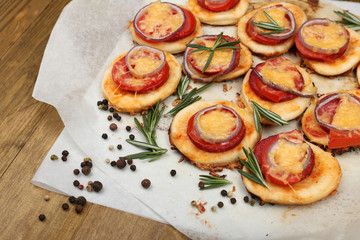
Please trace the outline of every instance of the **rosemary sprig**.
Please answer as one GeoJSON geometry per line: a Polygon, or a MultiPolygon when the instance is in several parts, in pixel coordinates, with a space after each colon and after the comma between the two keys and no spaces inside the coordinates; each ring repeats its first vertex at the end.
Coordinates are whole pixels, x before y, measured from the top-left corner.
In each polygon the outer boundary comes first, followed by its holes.
{"type": "Polygon", "coordinates": [[[251,104],[252,102],[254,113],[254,117],[255,127],[258,133],[260,134],[260,128],[262,121],[261,116],[262,116],[268,120],[280,126],[286,125],[289,124],[288,122],[284,120],[277,114],[269,110],[262,107],[254,101],[250,100],[251,104]]]}
{"type": "Polygon", "coordinates": [[[283,26],[278,25],[274,19],[270,17],[266,11],[263,11],[263,12],[267,18],[268,18],[270,22],[267,22],[261,21],[257,23],[255,22],[251,22],[251,24],[258,27],[263,29],[270,30],[269,32],[264,32],[259,34],[262,35],[267,35],[284,32],[285,31],[289,29],[290,28],[281,27],[283,26]]]}
{"type": "MultiPolygon", "coordinates": [[[[196,96],[194,95],[198,94],[206,89],[211,86],[215,82],[211,82],[207,84],[199,88],[200,89],[196,88],[192,89],[189,93],[185,94],[182,95],[182,99],[181,102],[172,109],[167,113],[164,115],[168,115],[173,116],[175,115],[181,110],[187,106],[195,102],[200,100],[201,98],[200,96],[196,96]]],[[[180,81],[179,85],[181,83],[180,81]]],[[[184,91],[185,92],[186,88],[184,91]]]]}
{"type": "Polygon", "coordinates": [[[233,41],[229,42],[228,39],[223,39],[223,32],[221,32],[218,36],[212,47],[208,47],[198,44],[186,44],[187,47],[195,48],[195,50],[192,50],[191,53],[201,51],[208,51],[211,53],[210,54],[206,63],[202,71],[203,74],[210,64],[215,52],[215,51],[219,50],[230,49],[242,49],[240,48],[242,47],[234,46],[240,43],[240,41],[233,41]]]}
{"type": "Polygon", "coordinates": [[[184,77],[182,77],[178,85],[177,89],[178,99],[182,100],[189,85],[190,81],[190,80],[186,74],[184,77]]]}
{"type": "Polygon", "coordinates": [[[143,125],[139,122],[137,118],[134,118],[135,123],[140,131],[145,137],[147,142],[143,142],[127,139],[125,140],[129,143],[135,146],[148,150],[149,151],[132,154],[128,155],[124,157],[135,159],[145,159],[152,158],[148,161],[153,161],[159,159],[163,154],[167,152],[167,149],[159,147],[156,141],[156,127],[165,109],[164,105],[160,110],[160,99],[156,104],[155,108],[151,108],[151,109],[147,111],[147,114],[142,115],[143,121],[143,125]]]}
{"type": "Polygon", "coordinates": [[[239,158],[240,163],[246,167],[252,174],[251,174],[240,169],[238,169],[238,172],[242,175],[250,180],[259,184],[271,190],[267,184],[266,183],[262,174],[261,169],[255,156],[250,147],[249,149],[249,153],[243,146],[243,150],[248,160],[246,161],[244,161],[239,158]]]}
{"type": "Polygon", "coordinates": [[[344,25],[344,27],[352,28],[352,29],[357,31],[360,30],[360,19],[356,16],[348,11],[342,11],[344,12],[337,11],[335,11],[333,12],[342,18],[344,19],[341,21],[335,21],[344,25]]]}
{"type": "Polygon", "coordinates": [[[209,175],[199,175],[200,177],[200,181],[204,183],[204,187],[200,188],[200,190],[204,190],[209,189],[216,188],[229,184],[233,183],[223,178],[221,178],[209,175]]]}

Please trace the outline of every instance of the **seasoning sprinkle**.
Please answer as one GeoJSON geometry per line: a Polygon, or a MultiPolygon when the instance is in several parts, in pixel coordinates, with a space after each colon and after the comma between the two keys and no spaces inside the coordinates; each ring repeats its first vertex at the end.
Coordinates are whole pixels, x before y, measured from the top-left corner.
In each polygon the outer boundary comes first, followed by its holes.
{"type": "Polygon", "coordinates": [[[67,203],[63,203],[62,206],[63,211],[64,210],[68,210],[69,209],[69,205],[67,203]]]}
{"type": "Polygon", "coordinates": [[[58,156],[54,154],[52,155],[51,155],[50,159],[53,160],[57,160],[58,158],[58,156]]]}
{"type": "Polygon", "coordinates": [[[40,214],[38,217],[40,221],[44,221],[46,218],[47,217],[43,214],[40,214]]]}
{"type": "Polygon", "coordinates": [[[221,208],[224,206],[224,203],[220,201],[219,201],[217,205],[220,209],[221,208]]]}
{"type": "Polygon", "coordinates": [[[143,188],[148,189],[150,187],[151,183],[152,182],[148,179],[143,179],[141,183],[141,186],[142,184],[143,188]]]}
{"type": "Polygon", "coordinates": [[[68,156],[69,154],[70,153],[66,150],[63,150],[62,153],[63,156],[68,156]]]}

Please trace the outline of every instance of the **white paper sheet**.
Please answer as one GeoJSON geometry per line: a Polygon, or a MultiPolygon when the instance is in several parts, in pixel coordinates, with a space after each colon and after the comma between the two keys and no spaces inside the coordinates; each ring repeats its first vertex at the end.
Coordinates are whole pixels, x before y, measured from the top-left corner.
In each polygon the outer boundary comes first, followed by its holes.
{"type": "MultiPolygon", "coordinates": [[[[117,132],[111,132],[108,127],[110,123],[106,118],[109,113],[97,109],[96,102],[101,99],[100,83],[103,73],[112,59],[132,46],[132,39],[126,27],[138,9],[147,3],[141,1],[75,0],[65,8],[54,28],[44,55],[33,96],[37,99],[55,106],[65,124],[65,131],[51,150],[32,181],[36,184],[70,195],[85,195],[90,201],[151,218],[158,221],[167,222],[191,238],[198,239],[280,239],[295,238],[318,239],[353,238],[360,233],[358,226],[360,218],[357,213],[360,209],[358,185],[360,180],[359,152],[348,153],[338,157],[344,174],[337,194],[307,206],[250,206],[241,200],[247,193],[240,180],[240,175],[235,171],[223,170],[233,184],[223,188],[228,190],[236,186],[234,194],[238,201],[235,205],[230,204],[229,198],[220,196],[220,189],[205,191],[199,191],[197,186],[199,174],[207,174],[187,162],[177,163],[181,155],[170,149],[167,131],[171,118],[161,119],[158,131],[158,144],[170,150],[159,160],[151,163],[135,159],[137,170],[133,173],[128,167],[122,170],[112,167],[104,161],[107,157],[114,161],[120,156],[139,151],[134,147],[124,143],[129,134],[124,127],[128,125],[135,127],[133,118],[123,113],[117,132]],[[85,182],[98,179],[104,183],[104,190],[100,193],[81,192],[72,186],[73,179],[78,179],[85,182]],[[94,169],[90,176],[74,176],[72,170],[79,167],[80,161],[84,157],[92,157],[94,164],[94,169]],[[64,148],[71,148],[69,161],[64,164],[61,160],[51,161],[48,157],[54,153],[60,154],[64,148]],[[206,212],[201,214],[189,205],[192,200],[206,202],[206,212]],[[140,183],[143,178],[151,179],[152,185],[147,191],[141,187],[140,183]],[[224,201],[225,207],[215,212],[210,211],[211,206],[216,205],[218,201],[224,201]],[[109,145],[115,145],[119,143],[123,144],[123,150],[108,150],[109,145]],[[171,169],[176,169],[178,174],[172,178],[169,173],[171,169]],[[109,139],[104,141],[101,137],[102,132],[108,133],[109,139]]],[[[223,98],[234,101],[240,89],[240,79],[227,83],[230,92],[223,93],[221,82],[212,87],[202,94],[204,100],[223,98]]],[[[224,27],[216,28],[205,26],[205,33],[218,33],[219,29],[230,35],[235,35],[236,27],[224,27]]],[[[296,122],[292,122],[288,127],[265,129],[264,136],[297,128],[296,122]]],[[[360,13],[359,5],[343,5],[353,12],[360,13]]],[[[134,128],[132,132],[138,140],[143,140],[139,132],[134,128]]],[[[170,97],[165,103],[169,106],[174,99],[170,97]]]]}

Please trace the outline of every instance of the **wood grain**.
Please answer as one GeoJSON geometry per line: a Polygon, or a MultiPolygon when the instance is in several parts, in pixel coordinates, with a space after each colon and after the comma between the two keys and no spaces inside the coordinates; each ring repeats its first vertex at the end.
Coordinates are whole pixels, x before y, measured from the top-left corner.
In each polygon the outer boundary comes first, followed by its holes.
{"type": "Polygon", "coordinates": [[[82,214],[76,214],[72,205],[68,211],[62,210],[61,204],[68,201],[68,197],[33,186],[30,181],[49,150],[64,127],[57,112],[53,107],[35,100],[31,96],[38,72],[44,50],[52,29],[58,17],[62,10],[70,0],[0,0],[0,90],[1,94],[0,115],[0,188],[0,240],[15,239],[187,239],[185,236],[170,226],[120,211],[93,204],[87,204],[82,214]],[[39,222],[38,217],[42,213],[47,216],[44,222],[39,222]],[[46,193],[52,198],[48,202],[43,199],[46,193]]]}

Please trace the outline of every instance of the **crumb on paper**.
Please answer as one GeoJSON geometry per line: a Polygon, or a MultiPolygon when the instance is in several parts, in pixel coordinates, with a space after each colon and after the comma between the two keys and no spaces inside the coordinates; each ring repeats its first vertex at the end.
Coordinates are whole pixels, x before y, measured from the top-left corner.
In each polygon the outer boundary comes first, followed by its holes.
{"type": "Polygon", "coordinates": [[[236,187],[234,186],[233,185],[232,192],[235,192],[236,191],[236,187]]]}
{"type": "Polygon", "coordinates": [[[185,157],[182,155],[179,160],[178,162],[181,163],[183,160],[184,162],[185,157]]]}
{"type": "Polygon", "coordinates": [[[223,92],[227,92],[228,90],[227,84],[225,82],[223,85],[223,92]]]}
{"type": "Polygon", "coordinates": [[[210,172],[209,175],[213,175],[212,176],[220,178],[220,175],[214,172],[210,172]]]}
{"type": "Polygon", "coordinates": [[[205,203],[199,202],[196,206],[196,207],[201,215],[203,213],[205,212],[205,207],[204,207],[207,203],[206,201],[205,203]]]}
{"type": "Polygon", "coordinates": [[[172,106],[176,106],[182,101],[179,99],[177,100],[175,100],[172,104],[172,106]]]}

